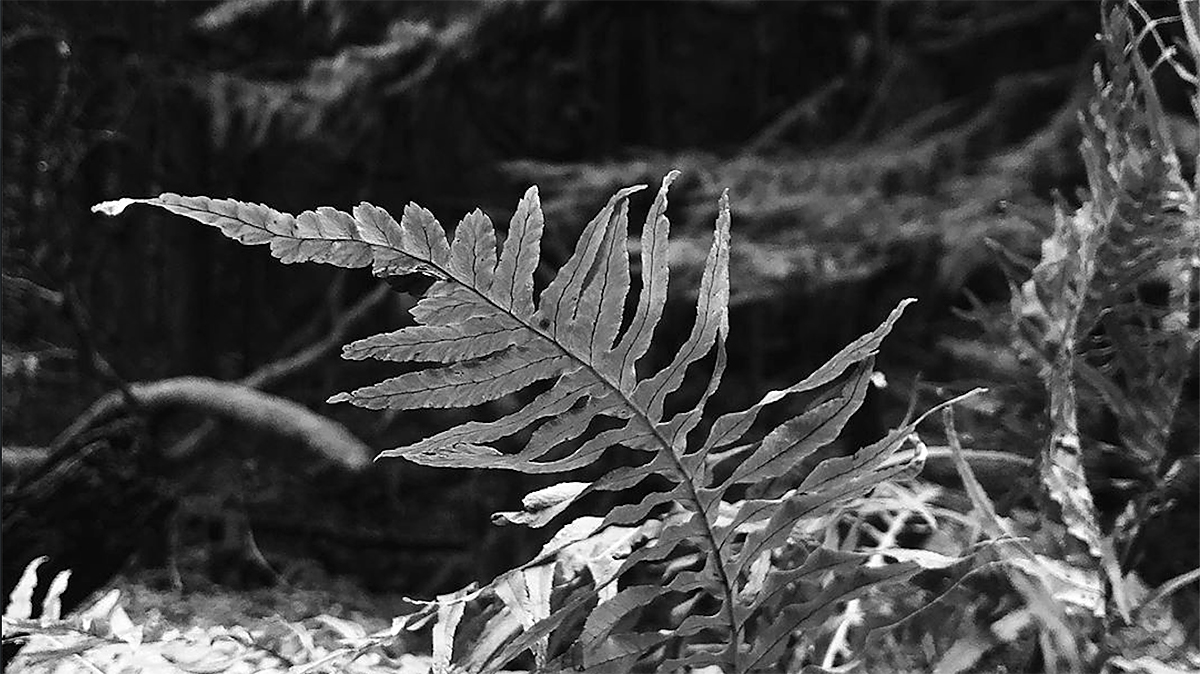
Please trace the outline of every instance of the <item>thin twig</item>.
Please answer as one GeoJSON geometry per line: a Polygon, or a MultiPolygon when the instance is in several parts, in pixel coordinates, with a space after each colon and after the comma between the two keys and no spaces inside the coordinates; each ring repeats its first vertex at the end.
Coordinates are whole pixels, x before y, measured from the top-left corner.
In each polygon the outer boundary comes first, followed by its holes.
{"type": "Polygon", "coordinates": [[[249,375],[241,379],[236,383],[253,388],[264,388],[313,364],[345,342],[350,329],[368,315],[376,307],[391,295],[390,288],[385,284],[381,283],[370,293],[364,296],[344,313],[337,317],[323,339],[314,343],[290,356],[264,365],[249,375]]]}
{"type": "Polygon", "coordinates": [[[844,77],[838,76],[816,90],[798,100],[755,136],[745,147],[745,154],[757,154],[780,139],[791,127],[804,118],[815,118],[821,107],[825,105],[831,97],[845,87],[846,81],[844,77]]]}
{"type": "Polygon", "coordinates": [[[1177,576],[1165,582],[1148,595],[1134,613],[1134,620],[1140,623],[1145,616],[1145,612],[1153,605],[1185,586],[1200,580],[1200,567],[1177,576]]]}

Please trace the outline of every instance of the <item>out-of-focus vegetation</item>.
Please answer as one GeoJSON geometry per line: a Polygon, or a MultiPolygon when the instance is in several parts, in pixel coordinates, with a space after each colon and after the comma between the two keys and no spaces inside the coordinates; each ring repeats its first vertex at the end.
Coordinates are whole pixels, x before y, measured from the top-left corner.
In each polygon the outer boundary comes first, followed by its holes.
{"type": "MultiPolygon", "coordinates": [[[[919,297],[877,360],[890,386],[872,394],[844,437],[848,449],[874,441],[905,412],[981,383],[994,390],[961,424],[971,449],[1005,454],[994,471],[976,469],[1005,521],[1029,516],[1025,492],[995,490],[1037,457],[1064,414],[1045,410],[1065,393],[1019,355],[1078,376],[1079,472],[1125,567],[1141,561],[1126,604],[1197,566],[1196,503],[1185,457],[1196,453],[1194,355],[1121,347],[1113,318],[1164,320],[1179,304],[1142,297],[1129,317],[1112,310],[1117,294],[1142,285],[1154,269],[1109,264],[1123,255],[1161,262],[1165,247],[1194,235],[1195,203],[1166,203],[1193,181],[1198,146],[1193,82],[1182,81],[1172,64],[1194,73],[1186,48],[1162,62],[1154,39],[1187,40],[1178,21],[1141,36],[1162,99],[1146,113],[1143,73],[1121,73],[1112,58],[1100,72],[1116,93],[1098,95],[1092,68],[1107,57],[1094,40],[1103,13],[1091,3],[374,3],[236,1],[221,3],[7,3],[3,15],[3,268],[5,480],[55,451],[135,444],[149,453],[161,515],[114,534],[139,542],[135,562],[167,586],[197,587],[200,573],[235,586],[300,580],[308,562],[375,588],[432,597],[532,558],[541,541],[486,526],[489,512],[511,508],[535,484],[497,475],[444,473],[384,462],[356,474],[287,440],[179,413],[69,443],[62,436],[96,399],[134,383],[196,374],[270,389],[340,422],[373,448],[403,445],[463,419],[456,411],[375,416],[322,404],[328,393],[380,378],[378,370],[337,361],[336,344],[398,325],[408,305],[402,295],[375,294],[366,273],[282,267],[199,228],[148,216],[100,222],[87,207],[109,198],[166,191],[259,201],[290,211],[369,200],[398,213],[412,199],[450,222],[478,204],[502,222],[521,188],[539,184],[549,224],[543,255],[552,270],[567,257],[580,228],[615,189],[682,169],[671,206],[673,290],[696,287],[717,194],[728,187],[733,211],[731,361],[720,410],[737,408],[813,369],[849,340],[873,327],[901,297],[919,297]],[[1044,240],[1069,240],[1086,196],[1114,231],[1133,231],[1097,255],[1096,301],[1066,307],[1083,326],[1077,363],[1046,355],[1055,285],[1010,294],[1047,255],[1044,240]],[[1178,214],[1182,229],[1137,230],[1136,223],[1178,214]],[[1033,346],[1010,352],[1014,316],[1033,346]],[[1180,166],[1161,165],[1167,142],[1177,148],[1180,166]],[[1113,364],[1120,349],[1149,360],[1113,364]],[[1125,167],[1109,184],[1105,167],[1125,167]]],[[[1064,617],[1016,580],[988,578],[972,588],[965,614],[939,603],[865,654],[873,669],[966,671],[994,660],[1013,668],[1040,666],[1016,654],[1029,639],[1073,669],[1092,646],[1065,636],[1064,617]],[[949,621],[977,631],[943,635],[930,628],[949,621]]],[[[1128,629],[1099,647],[1184,666],[1180,646],[1197,638],[1186,577],[1179,615],[1155,608],[1163,630],[1128,629]]],[[[898,532],[916,512],[953,519],[964,510],[957,471],[943,460],[935,491],[895,496],[904,509],[873,505],[898,532]]],[[[1067,530],[1022,520],[1040,564],[1067,530]]],[[[927,547],[957,553],[971,536],[947,524],[928,534],[927,547]]],[[[797,645],[841,663],[839,637],[797,645]]],[[[28,560],[5,558],[6,591],[28,560]]],[[[903,602],[878,598],[865,608],[899,611],[903,602]]],[[[986,496],[968,490],[970,505],[987,512],[986,496]]],[[[678,301],[667,317],[687,318],[687,302],[678,301]]],[[[1110,659],[1114,671],[1148,671],[1110,659]]],[[[51,560],[84,571],[87,560],[51,560]]]]}

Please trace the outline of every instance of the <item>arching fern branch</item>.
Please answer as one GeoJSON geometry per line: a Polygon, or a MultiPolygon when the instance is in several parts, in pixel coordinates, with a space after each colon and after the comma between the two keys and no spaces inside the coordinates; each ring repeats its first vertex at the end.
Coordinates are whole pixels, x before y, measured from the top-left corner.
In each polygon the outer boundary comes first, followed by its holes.
{"type": "MultiPolygon", "coordinates": [[[[552,385],[519,410],[491,422],[466,422],[416,443],[381,453],[432,466],[511,469],[528,473],[556,473],[589,466],[615,445],[647,453],[644,464],[613,469],[591,483],[564,483],[531,495],[525,512],[497,516],[540,527],[589,490],[627,490],[653,474],[670,486],[574,528],[558,546],[584,539],[607,526],[643,522],[660,505],[675,504],[683,509],[665,520],[656,542],[630,553],[608,583],[638,563],[670,558],[682,542],[699,547],[705,558],[701,567],[677,573],[666,587],[635,585],[599,593],[603,601],[588,614],[573,663],[557,663],[594,671],[616,671],[632,665],[649,650],[685,639],[690,648],[662,666],[717,664],[731,672],[759,671],[777,659],[792,631],[818,623],[841,603],[882,582],[909,577],[918,567],[912,562],[867,569],[863,555],[818,549],[787,566],[772,566],[771,552],[788,544],[797,522],[826,515],[911,466],[897,454],[919,419],[852,455],[820,462],[801,485],[778,498],[727,502],[729,488],[778,478],[836,438],[864,398],[876,350],[909,301],[898,306],[880,327],[850,344],[810,376],[786,389],[770,392],[751,408],[717,417],[706,436],[688,444],[726,368],[730,213],[727,196],[722,196],[714,235],[701,280],[692,332],[666,368],[640,379],[635,366],[648,351],[667,299],[668,265],[667,191],[677,172],[665,177],[646,219],[641,239],[641,285],[634,315],[626,323],[625,306],[631,283],[627,244],[627,197],[642,187],[620,190],[585,228],[573,253],[534,302],[534,271],[538,265],[543,216],[536,188],[529,188],[518,206],[499,252],[492,222],[478,209],[461,219],[451,242],[430,212],[410,203],[398,223],[384,210],[363,202],[349,213],[326,207],[292,216],[261,205],[171,194],[99,204],[94,210],[114,215],[135,203],[157,206],[220,229],[227,236],[247,245],[266,244],[283,263],[314,261],[345,267],[369,266],[379,276],[418,272],[436,280],[412,311],[416,325],[346,345],[345,357],[425,362],[433,365],[332,398],[372,409],[470,406],[493,400],[549,379],[552,385]],[[649,601],[666,593],[710,595],[719,607],[713,614],[692,614],[672,630],[637,634],[628,627],[649,601]],[[799,393],[825,388],[840,380],[844,383],[819,403],[750,444],[742,441],[764,408],[799,393]],[[689,366],[712,354],[714,364],[707,388],[691,409],[667,416],[664,401],[681,386],[689,366]],[[495,444],[526,430],[532,434],[519,453],[502,453],[495,444]],[[730,475],[716,481],[711,467],[719,457],[743,457],[730,475]],[[831,571],[838,571],[832,585],[819,582],[831,571]]],[[[586,597],[528,619],[525,630],[479,668],[499,667],[528,647],[546,659],[545,637],[584,606],[586,597]]],[[[502,597],[516,597],[515,585],[529,565],[492,583],[502,597]]]]}

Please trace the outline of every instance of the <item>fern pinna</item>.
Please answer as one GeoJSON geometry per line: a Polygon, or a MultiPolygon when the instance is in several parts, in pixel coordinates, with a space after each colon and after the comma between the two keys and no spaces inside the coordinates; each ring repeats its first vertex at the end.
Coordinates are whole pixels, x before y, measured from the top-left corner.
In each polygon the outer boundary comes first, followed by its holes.
{"type": "Polygon", "coordinates": [[[454,659],[456,668],[490,672],[530,649],[543,670],[624,671],[652,662],[658,668],[711,665],[738,672],[771,670],[795,632],[818,625],[843,603],[884,582],[907,578],[920,568],[914,560],[867,566],[867,556],[802,544],[795,532],[911,467],[920,455],[899,453],[920,418],[851,455],[823,460],[795,487],[774,498],[732,498],[752,485],[779,478],[836,438],[865,397],[875,353],[909,301],[898,306],[877,329],[851,343],[811,375],[786,389],[770,392],[750,408],[717,417],[702,434],[696,432],[725,369],[728,324],[730,211],[723,194],[689,336],[667,367],[641,378],[635,365],[648,351],[668,297],[668,191],[676,171],[664,179],[641,230],[639,297],[631,318],[625,313],[631,278],[627,244],[628,197],[642,187],[620,190],[582,231],[578,246],[534,302],[534,282],[544,225],[537,189],[529,188],[514,213],[500,251],[492,221],[478,209],[462,218],[450,242],[431,212],[410,203],[399,223],[382,209],[363,202],[349,213],[327,207],[293,216],[256,204],[171,194],[99,204],[94,210],[115,215],[134,203],[157,206],[212,226],[245,245],[266,244],[283,263],[314,261],[345,267],[370,266],[378,277],[416,272],[436,280],[412,310],[415,325],[348,344],[344,356],[433,364],[330,399],[373,408],[471,407],[552,379],[552,384],[517,411],[490,422],[469,421],[408,446],[381,453],[430,466],[509,469],[533,474],[572,471],[592,465],[612,446],[644,451],[647,461],[606,471],[591,482],[565,482],[529,495],[522,512],[500,513],[498,519],[542,527],[587,492],[630,490],[651,476],[667,486],[597,517],[582,517],[563,527],[538,558],[479,589],[430,603],[439,625],[434,632],[435,658],[447,672],[464,603],[491,591],[522,627],[454,659]],[[592,566],[593,587],[551,600],[555,555],[613,531],[626,532],[651,521],[642,545],[607,548],[605,563],[592,566]],[[763,409],[800,393],[821,390],[817,404],[752,441],[745,440],[763,409]],[[667,416],[664,401],[681,386],[688,367],[711,355],[713,364],[707,387],[691,409],[667,416]],[[655,582],[622,577],[636,565],[674,560],[686,550],[698,551],[696,563],[655,582]],[[656,602],[691,608],[673,624],[647,626],[640,614],[656,602]],[[508,454],[496,448],[519,434],[529,437],[522,450],[508,454]],[[550,649],[550,637],[574,629],[570,648],[550,649]]]}

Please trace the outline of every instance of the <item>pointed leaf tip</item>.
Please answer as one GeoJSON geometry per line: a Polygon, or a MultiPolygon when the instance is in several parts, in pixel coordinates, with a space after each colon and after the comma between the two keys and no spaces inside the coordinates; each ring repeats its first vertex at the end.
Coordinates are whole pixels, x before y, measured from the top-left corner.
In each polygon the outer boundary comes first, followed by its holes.
{"type": "Polygon", "coordinates": [[[592,484],[581,482],[563,482],[535,491],[525,496],[522,502],[523,510],[514,512],[506,511],[494,513],[491,521],[498,526],[509,524],[524,524],[534,528],[543,526],[573,503],[592,484]]]}
{"type": "Polygon", "coordinates": [[[100,202],[91,207],[92,213],[101,213],[110,216],[116,216],[120,214],[129,206],[139,202],[140,200],[129,198],[123,198],[115,200],[100,202]]]}
{"type": "Polygon", "coordinates": [[[37,570],[42,564],[48,561],[48,557],[40,556],[29,562],[22,573],[15,588],[10,593],[8,606],[4,613],[4,618],[12,620],[22,620],[29,619],[32,614],[32,597],[38,581],[37,570]]]}

